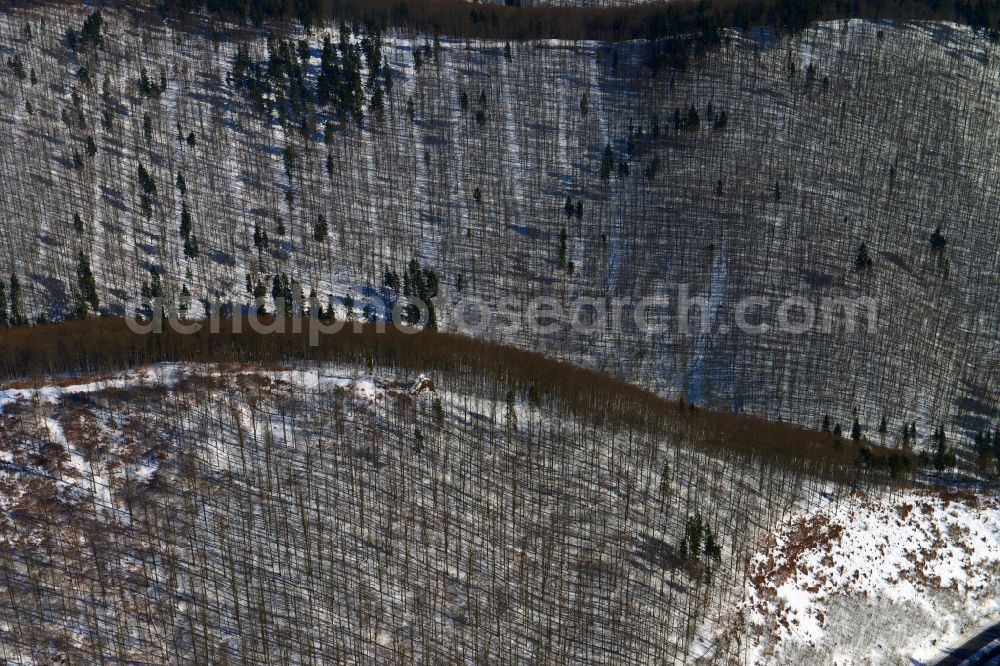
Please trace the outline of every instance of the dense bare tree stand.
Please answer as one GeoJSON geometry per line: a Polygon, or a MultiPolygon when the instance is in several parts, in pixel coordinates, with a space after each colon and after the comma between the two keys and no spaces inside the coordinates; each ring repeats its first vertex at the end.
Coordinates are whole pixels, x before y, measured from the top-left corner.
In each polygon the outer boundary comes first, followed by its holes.
{"type": "Polygon", "coordinates": [[[998,206],[996,45],[984,31],[945,23],[829,21],[792,33],[730,30],[641,40],[651,8],[593,8],[563,21],[562,9],[477,6],[438,30],[422,30],[448,2],[402,21],[398,3],[326,3],[353,17],[393,18],[396,23],[274,20],[256,28],[205,12],[174,21],[152,8],[30,5],[0,11],[0,414],[0,661],[45,664],[658,663],[708,658],[739,663],[749,655],[738,613],[755,555],[782,520],[827,503],[850,507],[942,482],[976,487],[997,472],[998,241],[993,216],[998,206]],[[610,314],[550,331],[489,326],[465,338],[450,302],[466,297],[519,314],[535,300],[670,303],[651,318],[672,328],[649,335],[627,313],[618,327],[610,314]],[[311,296],[309,316],[351,324],[313,347],[305,335],[232,334],[231,325],[260,310],[265,322],[299,296],[311,296]],[[190,324],[221,304],[225,333],[133,335],[122,318],[174,309],[190,324]],[[776,330],[780,304],[794,298],[811,308],[826,301],[875,303],[876,320],[820,310],[807,333],[776,330]],[[375,333],[390,303],[408,295],[432,301],[436,331],[375,333]],[[746,298],[767,299],[757,313],[772,329],[756,333],[734,326],[746,298]],[[697,299],[686,325],[704,316],[711,329],[683,335],[676,315],[683,293],[697,299]]]}

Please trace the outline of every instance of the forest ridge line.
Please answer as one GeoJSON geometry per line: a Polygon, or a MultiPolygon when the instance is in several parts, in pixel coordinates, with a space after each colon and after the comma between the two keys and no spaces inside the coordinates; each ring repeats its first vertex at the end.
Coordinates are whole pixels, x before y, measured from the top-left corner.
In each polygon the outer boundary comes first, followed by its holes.
{"type": "Polygon", "coordinates": [[[199,6],[259,23],[268,18],[298,18],[307,28],[328,19],[353,21],[462,38],[527,39],[578,39],[616,41],[698,35],[701,40],[718,40],[720,30],[727,28],[747,29],[764,26],[790,32],[800,31],[816,21],[855,18],[873,19],[953,21],[995,31],[1000,24],[1000,3],[995,0],[959,0],[951,4],[935,0],[877,0],[849,3],[832,0],[676,0],[629,6],[519,6],[519,1],[496,4],[471,3],[467,0],[277,0],[265,4],[242,0],[165,0],[159,5],[164,13],[183,16],[199,6]]]}
{"type": "MultiPolygon", "coordinates": [[[[149,0],[144,3],[126,3],[129,8],[141,7],[162,17],[191,21],[203,10],[222,19],[260,28],[267,22],[298,20],[309,30],[330,21],[348,22],[455,38],[512,40],[517,41],[545,39],[606,41],[650,40],[680,37],[702,43],[720,42],[722,30],[765,27],[792,34],[818,21],[849,19],[952,21],[988,31],[994,40],[1000,35],[1000,0],[958,0],[950,4],[939,0],[868,0],[846,3],[835,0],[675,0],[627,6],[551,6],[473,3],[466,0],[271,0],[149,0]]],[[[0,10],[8,11],[16,5],[10,0],[0,0],[0,10]]]]}

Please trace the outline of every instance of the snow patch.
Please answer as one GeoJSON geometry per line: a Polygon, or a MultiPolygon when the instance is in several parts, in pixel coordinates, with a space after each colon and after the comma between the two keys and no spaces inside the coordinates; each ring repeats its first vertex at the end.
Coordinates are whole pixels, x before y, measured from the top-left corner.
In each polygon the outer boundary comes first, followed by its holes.
{"type": "Polygon", "coordinates": [[[962,632],[998,616],[1000,605],[1000,499],[927,492],[912,492],[887,498],[859,497],[814,512],[793,514],[772,535],[766,549],[752,560],[742,608],[754,654],[751,663],[796,660],[827,662],[905,663],[931,661],[944,656],[943,650],[959,642],[962,632]],[[906,621],[893,635],[869,628],[866,611],[883,617],[898,616],[906,621]]]}

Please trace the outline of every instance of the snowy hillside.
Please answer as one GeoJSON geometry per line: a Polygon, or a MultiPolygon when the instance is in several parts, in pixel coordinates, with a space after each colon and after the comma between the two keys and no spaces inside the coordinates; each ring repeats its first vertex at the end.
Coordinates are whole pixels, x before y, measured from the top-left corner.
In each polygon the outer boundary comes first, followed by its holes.
{"type": "Polygon", "coordinates": [[[656,655],[684,655],[706,610],[734,600],[746,557],[744,535],[763,535],[758,525],[773,522],[803,479],[792,473],[774,474],[732,457],[707,457],[651,432],[603,427],[518,397],[490,396],[495,384],[472,375],[398,377],[327,365],[265,368],[161,365],[120,375],[0,389],[0,656],[5,663],[254,663],[392,662],[406,660],[510,662],[532,653],[556,661],[609,661],[642,664],[656,655]],[[699,531],[687,555],[677,549],[697,518],[699,531]]]}
{"type": "MultiPolygon", "coordinates": [[[[90,9],[12,10],[0,15],[0,42],[10,64],[0,72],[0,205],[9,219],[0,242],[0,275],[19,277],[26,316],[69,317],[81,300],[81,250],[93,269],[98,307],[112,315],[134,310],[154,291],[201,315],[203,298],[249,304],[258,285],[269,300],[276,275],[344,311],[342,300],[382,293],[385,270],[401,272],[414,257],[440,277],[439,320],[445,329],[457,325],[447,303],[466,295],[521,310],[532,297],[666,299],[676,308],[681,286],[710,303],[710,333],[645,336],[636,330],[538,333],[485,327],[479,334],[588,364],[670,396],[815,426],[826,413],[847,426],[855,407],[869,436],[885,416],[894,436],[905,422],[918,421],[922,443],[938,422],[963,435],[993,423],[997,398],[993,367],[999,325],[994,266],[1000,251],[992,218],[998,202],[995,115],[998,87],[993,44],[968,29],[947,25],[855,22],[820,25],[791,38],[732,34],[720,48],[683,57],[663,44],[481,43],[394,34],[381,35],[380,68],[360,56],[360,123],[310,100],[320,75],[324,32],[308,35],[298,83],[276,83],[260,100],[268,119],[234,73],[241,43],[253,62],[269,63],[263,34],[235,36],[205,21],[183,31],[155,16],[105,10],[101,48],[70,50],[65,31],[81,29],[90,9]],[[748,296],[765,296],[774,304],[761,316],[772,323],[782,298],[874,298],[879,304],[877,327],[825,332],[750,334],[733,329],[735,303],[748,296]],[[305,91],[305,101],[283,114],[287,90],[305,91]],[[857,269],[860,244],[870,249],[872,267],[857,269]],[[928,240],[939,226],[942,245],[928,240]]],[[[328,26],[334,53],[339,53],[338,27],[328,26]]]]}
{"type": "Polygon", "coordinates": [[[1000,281],[1000,66],[1000,11],[989,2],[892,6],[895,16],[955,16],[995,32],[942,22],[807,21],[880,9],[825,0],[652,4],[653,0],[340,1],[146,0],[130,3],[0,3],[0,666],[67,664],[553,664],[930,665],[960,643],[972,651],[1000,629],[1000,281]],[[134,331],[164,312],[192,331],[134,331]],[[426,331],[388,326],[420,318],[410,296],[426,302],[426,331]],[[324,11],[365,20],[321,21],[324,11]]]}
{"type": "Polygon", "coordinates": [[[895,636],[899,649],[883,656],[926,655],[996,611],[1000,543],[994,499],[910,493],[860,495],[787,466],[692,447],[695,432],[621,427],[604,412],[602,427],[591,416],[554,410],[548,399],[507,391],[477,372],[405,375],[341,365],[248,366],[164,364],[105,377],[71,377],[45,385],[23,384],[0,386],[0,655],[5,663],[238,663],[431,660],[517,661],[531,654],[558,662],[580,661],[636,664],[699,657],[735,663],[856,663],[895,636]],[[886,625],[906,616],[907,642],[886,625]]]}
{"type": "Polygon", "coordinates": [[[746,625],[740,638],[748,663],[904,664],[937,662],[964,637],[1000,619],[1000,502],[995,497],[983,498],[972,495],[910,492],[884,497],[858,496],[842,503],[788,516],[752,562],[741,616],[746,625]]]}

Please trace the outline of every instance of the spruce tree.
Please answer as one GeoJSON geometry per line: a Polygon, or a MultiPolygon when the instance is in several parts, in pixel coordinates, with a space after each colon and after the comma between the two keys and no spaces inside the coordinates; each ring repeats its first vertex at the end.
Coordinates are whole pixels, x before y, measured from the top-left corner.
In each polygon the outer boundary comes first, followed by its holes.
{"type": "Polygon", "coordinates": [[[354,298],[351,294],[347,294],[342,298],[343,305],[346,311],[346,321],[354,321],[354,312],[355,302],[354,298]]]}
{"type": "Polygon", "coordinates": [[[693,105],[689,108],[685,124],[685,129],[689,131],[697,131],[700,126],[700,118],[698,113],[693,105]]]}
{"type": "Polygon", "coordinates": [[[856,442],[860,441],[862,436],[861,427],[859,421],[857,417],[855,417],[852,427],[851,432],[851,439],[856,442]]]}
{"type": "Polygon", "coordinates": [[[189,238],[185,239],[183,249],[184,256],[192,259],[198,257],[200,253],[200,246],[196,236],[192,235],[189,238]]]}
{"type": "Polygon", "coordinates": [[[947,241],[941,233],[941,228],[939,225],[930,236],[930,243],[931,247],[934,252],[943,252],[947,246],[947,241]]]}
{"type": "Polygon", "coordinates": [[[88,305],[94,311],[99,310],[99,301],[96,289],[96,283],[92,271],[90,261],[86,254],[81,250],[78,255],[79,259],[77,274],[78,290],[82,301],[88,305]]]}
{"type": "Polygon", "coordinates": [[[433,402],[433,410],[435,423],[440,428],[444,423],[444,419],[445,415],[441,398],[440,397],[436,397],[433,402]]]}
{"type": "Polygon", "coordinates": [[[185,241],[189,239],[192,231],[192,217],[187,206],[186,202],[182,202],[180,225],[180,235],[185,241]]]}
{"type": "Polygon", "coordinates": [[[314,239],[318,242],[322,242],[326,240],[328,236],[328,225],[324,215],[320,214],[314,227],[314,239]]]}
{"type": "Polygon", "coordinates": [[[9,321],[12,326],[19,327],[26,326],[28,321],[25,315],[22,300],[21,288],[19,280],[15,274],[11,274],[10,279],[9,321]]]}
{"type": "Polygon", "coordinates": [[[262,253],[269,245],[269,239],[266,230],[261,229],[259,223],[255,222],[254,227],[253,242],[259,253],[262,253]]]}
{"type": "Polygon", "coordinates": [[[608,181],[613,170],[615,161],[614,157],[614,153],[609,142],[605,147],[602,159],[602,164],[600,174],[601,181],[608,181]]]}
{"type": "Polygon", "coordinates": [[[186,316],[190,308],[191,302],[191,292],[185,284],[182,288],[178,305],[178,309],[182,317],[186,316]]]}
{"type": "Polygon", "coordinates": [[[863,241],[859,247],[855,263],[856,270],[861,271],[867,270],[874,264],[867,246],[863,241]]]}
{"type": "Polygon", "coordinates": [[[381,119],[384,109],[385,104],[384,99],[384,94],[381,87],[376,84],[370,102],[370,109],[377,118],[381,119]]]}
{"type": "Polygon", "coordinates": [[[947,446],[947,438],[945,430],[942,424],[935,432],[934,439],[936,443],[936,450],[934,456],[934,463],[935,469],[940,472],[955,467],[957,461],[957,457],[954,451],[947,446]]]}
{"type": "Polygon", "coordinates": [[[516,401],[516,393],[512,390],[508,390],[506,397],[506,415],[508,428],[512,430],[516,430],[518,426],[517,422],[516,401]]]}
{"type": "Polygon", "coordinates": [[[96,10],[85,19],[83,24],[81,33],[79,35],[79,45],[81,48],[90,49],[102,48],[104,43],[102,31],[103,25],[103,17],[100,10],[96,10]]]}
{"type": "Polygon", "coordinates": [[[182,206],[180,228],[180,234],[183,241],[183,252],[185,257],[192,258],[196,258],[200,253],[199,243],[196,237],[193,233],[193,219],[187,207],[186,201],[182,201],[182,206]]]}
{"type": "Polygon", "coordinates": [[[669,462],[665,461],[661,471],[660,488],[660,492],[664,494],[668,493],[670,489],[670,482],[671,470],[669,462]]]}
{"type": "Polygon", "coordinates": [[[283,160],[286,174],[290,180],[291,179],[297,160],[297,155],[295,149],[290,145],[285,147],[283,154],[283,160]]]}
{"type": "Polygon", "coordinates": [[[721,561],[721,545],[717,543],[715,536],[711,528],[706,528],[705,536],[704,553],[708,558],[717,562],[721,561]]]}
{"type": "Polygon", "coordinates": [[[137,170],[138,178],[141,187],[144,193],[148,197],[155,197],[157,194],[157,190],[155,181],[143,164],[139,163],[137,170]]]}

